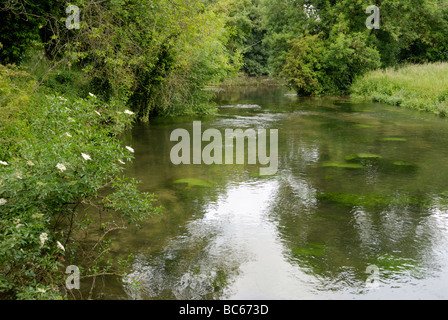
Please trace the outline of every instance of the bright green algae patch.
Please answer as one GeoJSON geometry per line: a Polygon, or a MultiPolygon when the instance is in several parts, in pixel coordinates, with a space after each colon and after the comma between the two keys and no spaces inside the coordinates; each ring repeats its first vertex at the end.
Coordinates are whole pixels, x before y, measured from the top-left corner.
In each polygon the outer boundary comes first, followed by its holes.
{"type": "Polygon", "coordinates": [[[406,138],[396,137],[385,137],[387,138],[382,138],[378,139],[378,141],[385,142],[404,142],[408,140],[406,138]]]}
{"type": "Polygon", "coordinates": [[[311,244],[306,245],[308,246],[296,247],[292,249],[292,254],[298,256],[308,256],[321,257],[325,255],[326,249],[326,245],[317,243],[313,243],[311,244]]]}
{"type": "Polygon", "coordinates": [[[344,159],[347,161],[351,161],[375,159],[375,160],[379,159],[383,159],[382,158],[380,155],[365,153],[360,153],[358,154],[353,154],[345,156],[344,159]]]}
{"type": "Polygon", "coordinates": [[[375,127],[373,125],[361,124],[354,124],[353,126],[357,128],[364,129],[371,128],[375,127]]]}
{"type": "Polygon", "coordinates": [[[327,162],[322,164],[322,167],[330,167],[337,168],[356,169],[360,169],[364,168],[364,166],[360,164],[354,163],[345,163],[331,162],[327,162]]]}
{"type": "Polygon", "coordinates": [[[207,181],[201,179],[195,178],[186,178],[182,179],[179,179],[174,181],[175,184],[187,184],[187,189],[194,187],[204,187],[209,188],[213,186],[213,184],[207,181]]]}
{"type": "Polygon", "coordinates": [[[353,154],[345,156],[344,159],[347,163],[335,162],[326,162],[322,164],[322,167],[345,168],[346,169],[360,169],[364,168],[364,165],[360,162],[375,161],[382,159],[383,158],[379,155],[366,153],[360,153],[358,154],[353,154]]]}
{"type": "Polygon", "coordinates": [[[341,193],[335,192],[318,193],[317,197],[319,200],[331,202],[353,207],[356,206],[370,207],[392,205],[408,205],[412,204],[417,205],[424,205],[426,201],[418,197],[413,195],[405,194],[387,195],[378,193],[362,194],[341,193]]]}

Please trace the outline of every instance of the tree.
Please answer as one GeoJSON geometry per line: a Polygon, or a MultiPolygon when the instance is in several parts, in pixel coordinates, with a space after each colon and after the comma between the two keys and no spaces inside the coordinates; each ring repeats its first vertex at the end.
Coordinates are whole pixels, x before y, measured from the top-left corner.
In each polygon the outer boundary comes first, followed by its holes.
{"type": "Polygon", "coordinates": [[[273,74],[284,76],[288,82],[302,94],[309,94],[318,92],[327,93],[345,93],[356,76],[374,68],[391,66],[406,62],[442,61],[447,59],[448,32],[447,6],[443,1],[431,0],[383,0],[377,2],[381,15],[381,28],[377,30],[368,30],[365,25],[367,15],[365,10],[371,3],[365,0],[344,0],[340,1],[318,0],[275,1],[271,0],[264,0],[265,12],[264,18],[266,33],[265,43],[269,46],[268,65],[273,74]],[[323,72],[326,76],[318,76],[323,72]]]}
{"type": "Polygon", "coordinates": [[[142,120],[157,115],[198,112],[208,112],[204,106],[211,96],[202,90],[209,82],[219,80],[240,67],[240,52],[232,47],[232,41],[235,47],[240,40],[232,34],[232,27],[226,14],[236,2],[223,2],[209,3],[198,0],[157,0],[149,2],[144,0],[123,0],[100,2],[77,0],[72,3],[80,8],[80,29],[68,30],[65,25],[67,14],[65,10],[66,2],[61,0],[46,0],[37,4],[22,0],[11,0],[1,8],[1,13],[11,20],[30,20],[30,26],[22,30],[14,24],[2,26],[3,36],[1,40],[9,45],[7,34],[12,34],[11,38],[14,43],[9,52],[5,50],[3,62],[20,62],[32,40],[40,39],[44,46],[48,60],[54,65],[59,64],[70,70],[76,68],[82,71],[88,79],[88,89],[106,101],[115,100],[129,104],[142,120]]]}

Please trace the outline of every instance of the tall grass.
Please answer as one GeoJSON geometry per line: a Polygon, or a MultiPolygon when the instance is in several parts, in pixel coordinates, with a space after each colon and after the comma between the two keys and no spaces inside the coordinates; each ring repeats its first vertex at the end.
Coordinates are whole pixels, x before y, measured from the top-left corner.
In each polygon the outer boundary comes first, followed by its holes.
{"type": "Polygon", "coordinates": [[[356,79],[351,88],[351,94],[354,99],[365,99],[414,109],[427,111],[442,115],[448,115],[448,63],[429,63],[420,65],[407,65],[396,68],[392,68],[372,71],[356,79]]]}

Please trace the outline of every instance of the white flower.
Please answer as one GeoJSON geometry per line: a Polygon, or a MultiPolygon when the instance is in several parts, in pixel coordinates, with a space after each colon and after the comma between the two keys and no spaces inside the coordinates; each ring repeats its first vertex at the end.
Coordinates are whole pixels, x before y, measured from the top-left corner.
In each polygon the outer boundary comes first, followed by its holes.
{"type": "Polygon", "coordinates": [[[84,153],[81,153],[81,154],[85,161],[86,160],[91,160],[91,157],[88,155],[84,153]]]}
{"type": "Polygon", "coordinates": [[[62,172],[66,170],[66,167],[62,164],[58,163],[56,166],[56,168],[57,168],[62,172]]]}
{"type": "Polygon", "coordinates": [[[124,164],[126,163],[121,160],[118,160],[119,163],[124,164]]]}
{"type": "Polygon", "coordinates": [[[95,95],[89,92],[89,95],[92,97],[97,97],[95,95]]]}
{"type": "Polygon", "coordinates": [[[134,149],[128,146],[126,146],[126,149],[133,153],[134,153],[134,149]]]}
{"type": "Polygon", "coordinates": [[[41,293],[45,293],[46,291],[46,290],[42,288],[38,288],[37,291],[37,292],[41,293]]]}
{"type": "Polygon", "coordinates": [[[4,161],[0,161],[1,166],[2,165],[6,165],[4,166],[8,165],[8,163],[4,161]]]}
{"type": "Polygon", "coordinates": [[[42,233],[42,235],[41,233],[39,237],[41,246],[42,248],[46,240],[48,240],[48,234],[46,233],[42,233]]]}
{"type": "Polygon", "coordinates": [[[5,205],[7,202],[7,200],[3,198],[1,198],[0,201],[0,205],[5,205]]]}
{"type": "Polygon", "coordinates": [[[65,252],[65,249],[63,245],[58,241],[57,242],[57,247],[61,249],[61,250],[65,252]]]}
{"type": "Polygon", "coordinates": [[[135,113],[129,110],[125,110],[124,113],[127,114],[132,115],[135,113]]]}
{"type": "Polygon", "coordinates": [[[95,112],[96,114],[101,116],[101,114],[97,111],[95,109],[95,112]]]}
{"type": "Polygon", "coordinates": [[[64,134],[68,137],[72,137],[73,136],[69,133],[67,132],[64,134]]]}

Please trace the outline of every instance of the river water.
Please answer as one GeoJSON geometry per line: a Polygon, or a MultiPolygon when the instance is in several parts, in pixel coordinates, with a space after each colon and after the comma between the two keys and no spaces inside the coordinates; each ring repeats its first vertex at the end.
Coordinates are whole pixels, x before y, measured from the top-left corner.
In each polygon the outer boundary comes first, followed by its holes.
{"type": "Polygon", "coordinates": [[[201,118],[156,119],[149,124],[137,125],[123,137],[123,142],[135,149],[135,160],[127,169],[127,174],[142,181],[141,190],[157,194],[165,212],[145,222],[140,230],[128,229],[114,234],[113,258],[120,258],[132,253],[134,257],[125,282],[109,278],[98,290],[97,297],[112,299],[448,299],[448,147],[448,120],[429,114],[373,103],[356,103],[346,98],[300,98],[281,87],[241,87],[219,93],[216,100],[219,110],[218,114],[201,118]],[[170,134],[176,129],[192,130],[193,121],[201,121],[202,130],[212,128],[224,133],[225,129],[278,129],[278,172],[271,176],[259,176],[260,164],[172,164],[169,153],[177,142],[170,141],[170,134]]]}

